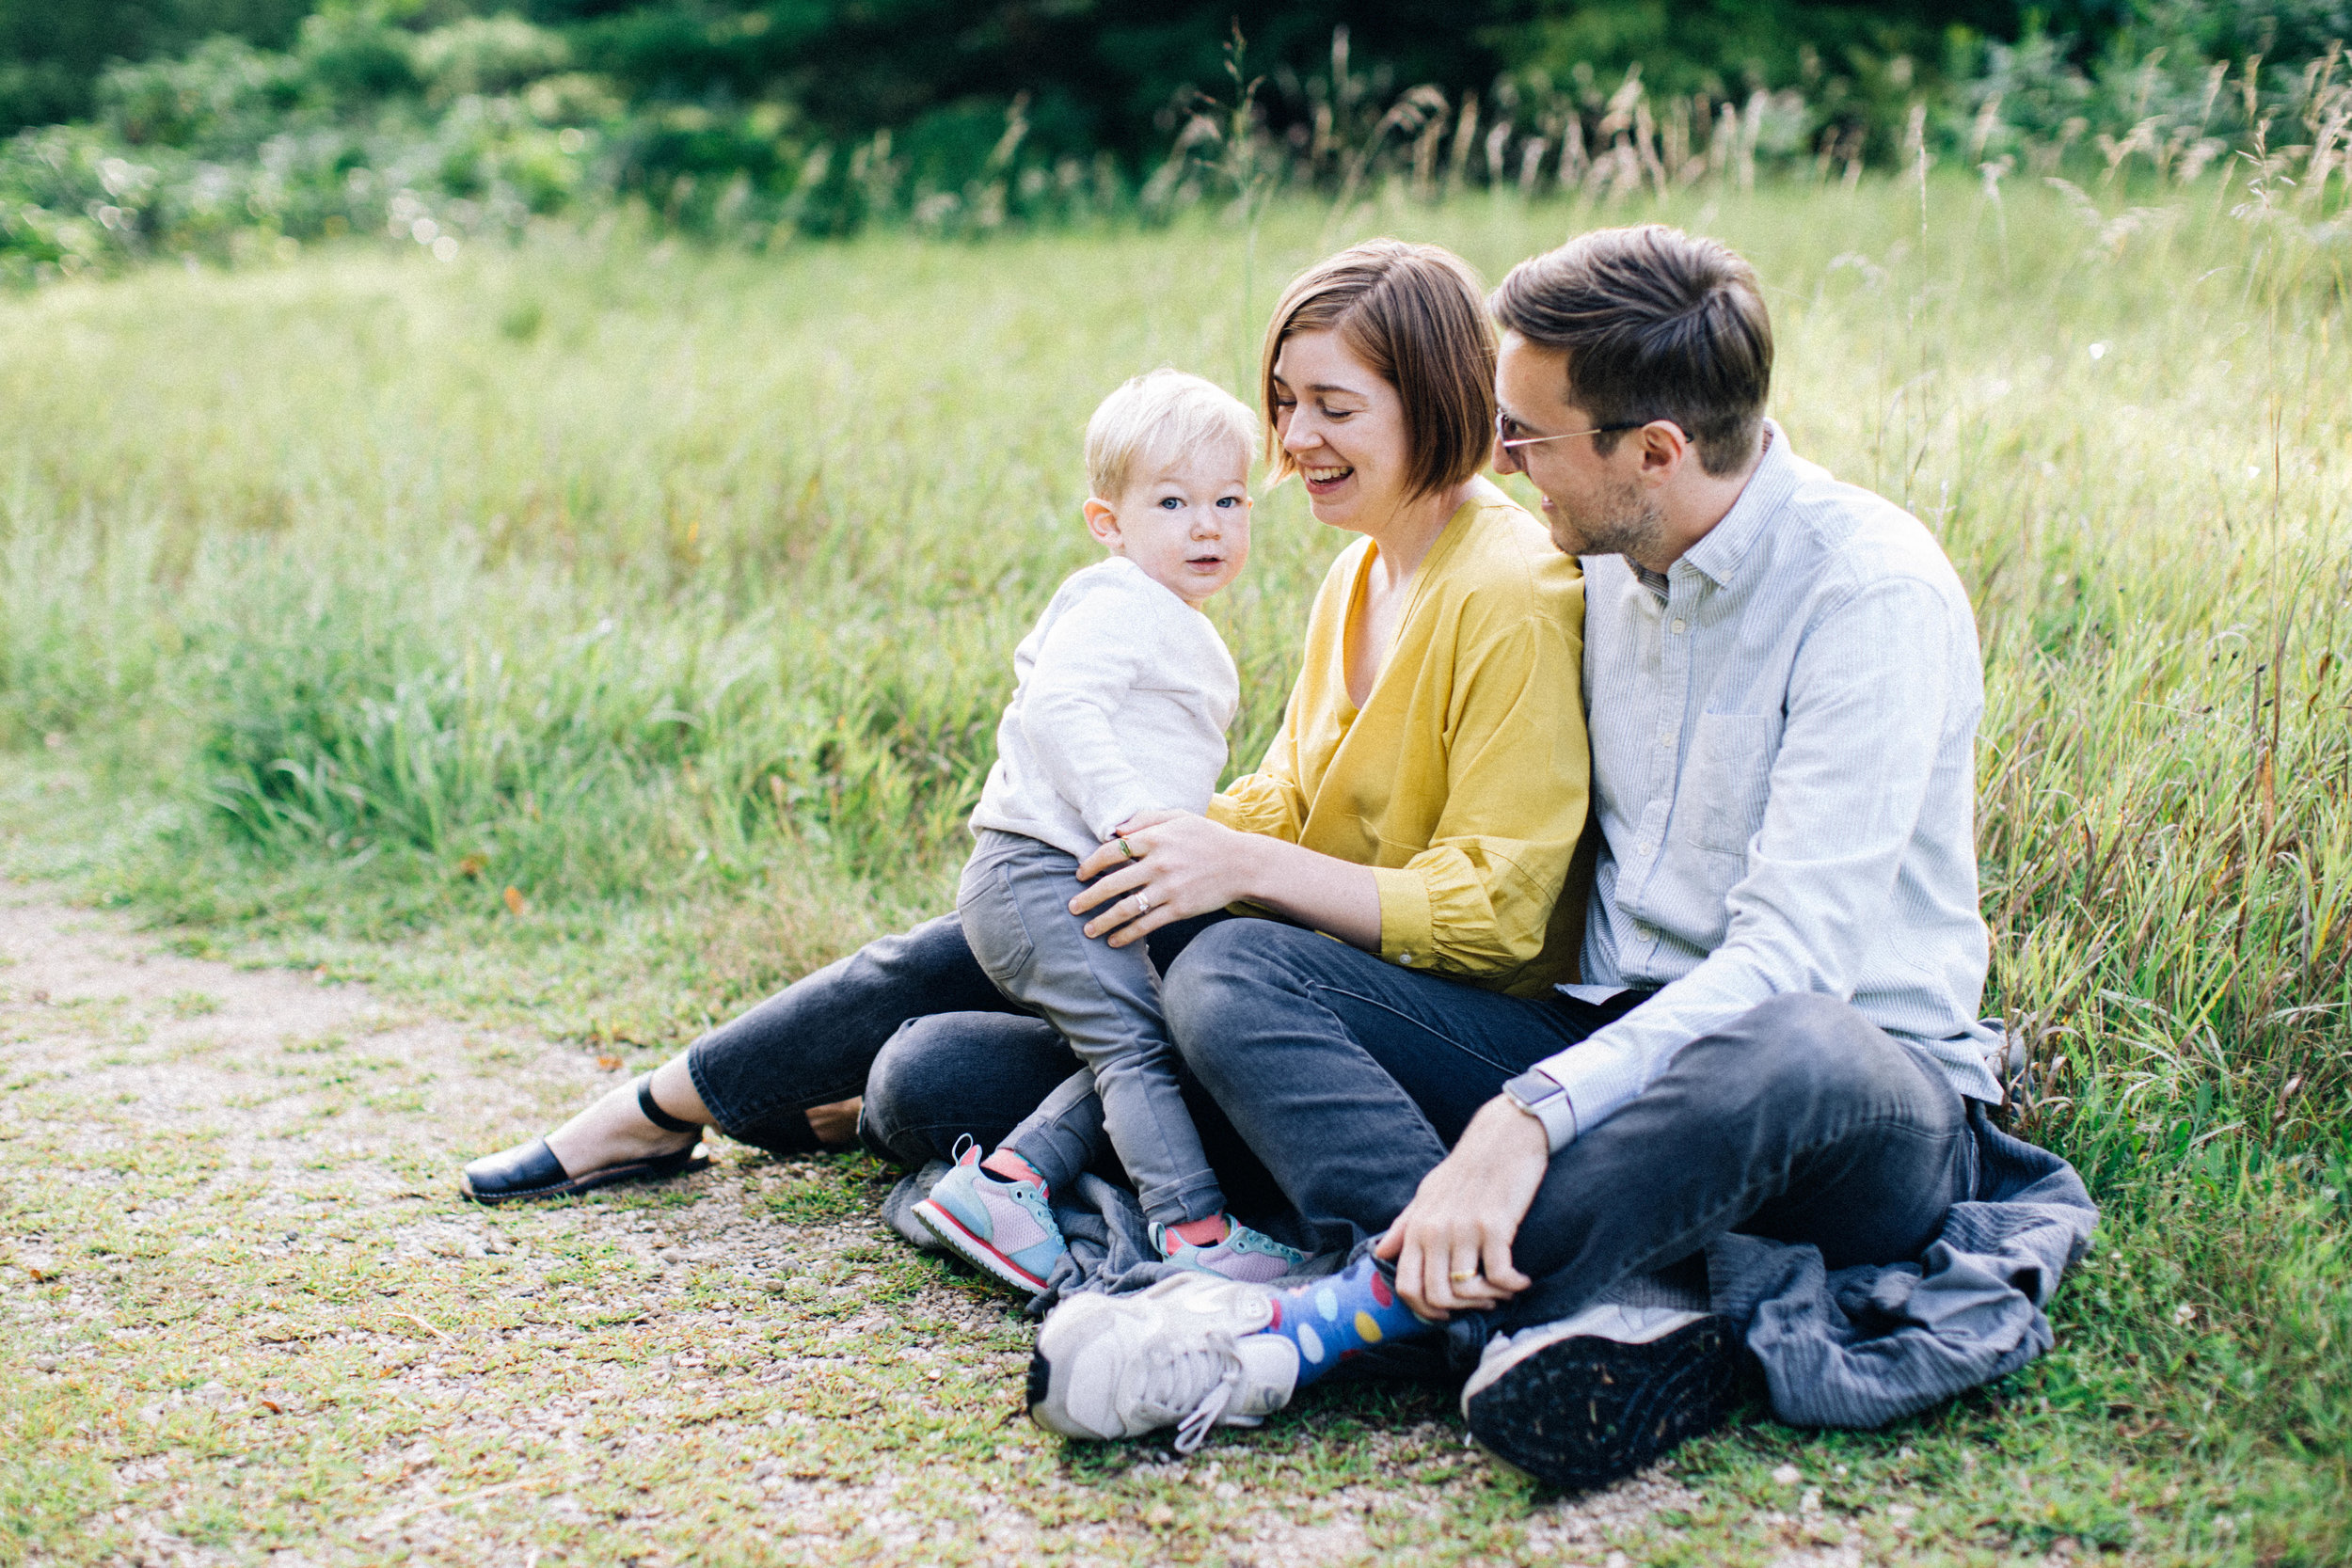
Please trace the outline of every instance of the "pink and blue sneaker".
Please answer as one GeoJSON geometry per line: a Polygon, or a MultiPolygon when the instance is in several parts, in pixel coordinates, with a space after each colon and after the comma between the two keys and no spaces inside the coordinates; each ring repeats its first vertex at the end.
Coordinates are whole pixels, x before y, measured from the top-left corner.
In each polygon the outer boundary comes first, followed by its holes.
{"type": "Polygon", "coordinates": [[[1280,1243],[1228,1216],[1226,1235],[1221,1241],[1202,1245],[1187,1242],[1168,1227],[1154,1222],[1150,1227],[1151,1240],[1166,1260],[1178,1266],[1244,1283],[1263,1284],[1299,1272],[1308,1261],[1308,1255],[1280,1243]]]}
{"type": "Polygon", "coordinates": [[[981,1170],[978,1146],[968,1137],[959,1142],[954,1167],[936,1183],[929,1197],[915,1206],[914,1214],[947,1248],[997,1279],[1034,1294],[1044,1291],[1056,1263],[1068,1249],[1049,1209],[1045,1186],[1038,1181],[1009,1180],[981,1170]]]}

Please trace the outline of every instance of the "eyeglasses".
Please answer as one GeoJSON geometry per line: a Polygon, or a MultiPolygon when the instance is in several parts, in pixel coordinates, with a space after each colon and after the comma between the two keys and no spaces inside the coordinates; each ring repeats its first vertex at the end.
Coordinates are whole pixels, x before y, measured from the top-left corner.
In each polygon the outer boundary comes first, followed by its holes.
{"type": "Polygon", "coordinates": [[[1496,420],[1496,441],[1503,451],[1512,451],[1526,446],[1563,439],[1610,433],[1617,433],[1642,428],[1648,420],[1620,421],[1582,430],[1549,436],[1523,436],[1513,434],[1522,428],[1507,413],[1498,413],[1496,420]]]}

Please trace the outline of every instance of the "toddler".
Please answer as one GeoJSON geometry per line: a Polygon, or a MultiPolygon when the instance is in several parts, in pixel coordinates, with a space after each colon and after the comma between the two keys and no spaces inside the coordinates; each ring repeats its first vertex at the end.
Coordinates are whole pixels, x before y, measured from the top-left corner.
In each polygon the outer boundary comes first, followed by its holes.
{"type": "MultiPolygon", "coordinates": [[[[1256,417],[1232,395],[1198,377],[1164,369],[1131,380],[1105,399],[1088,425],[1086,524],[1110,557],[1068,578],[1015,652],[1016,690],[998,728],[998,756],[971,821],[977,846],[962,875],[957,907],[970,948],[1003,993],[1050,1021],[1088,1068],[1110,1140],[1137,1189],[1154,1243],[1169,1261],[1238,1279],[1264,1281],[1295,1271],[1305,1256],[1231,1220],[1180,1094],[1158,1000],[1158,979],[1142,941],[1119,948],[1087,936],[1067,905],[1080,889],[1076,867],[1139,813],[1159,807],[1203,813],[1227,759],[1225,734],[1239,703],[1232,658],[1199,606],[1236,578],[1247,557],[1256,417]]],[[[1084,1075],[1066,1085],[984,1160],[969,1146],[915,1212],[946,1244],[996,1278],[1040,1291],[1066,1247],[1047,1204],[1052,1191],[1077,1178],[1088,1151],[1057,1130],[1058,1114],[1089,1087],[1084,1075]]]]}

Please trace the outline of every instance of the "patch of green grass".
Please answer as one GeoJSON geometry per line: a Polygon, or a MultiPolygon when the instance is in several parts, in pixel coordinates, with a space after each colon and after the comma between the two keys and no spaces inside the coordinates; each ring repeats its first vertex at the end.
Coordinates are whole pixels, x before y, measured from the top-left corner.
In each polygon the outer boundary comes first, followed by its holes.
{"type": "MultiPolygon", "coordinates": [[[[2095,1257],[2056,1297],[2057,1350],[2002,1384],[1882,1433],[1794,1433],[1759,1415],[1682,1454],[1674,1506],[1596,1542],[1553,1543],[1525,1484],[1462,1458],[1445,1401],[1428,1389],[1330,1389],[1261,1433],[1219,1437],[1210,1489],[1159,1471],[1158,1449],[1066,1449],[1009,1425],[1022,1325],[933,1331],[902,1307],[982,1287],[875,1236],[755,1285],[689,1274],[690,1313],[639,1322],[650,1265],[580,1216],[679,1226],[702,1211],[691,1184],[487,1226],[530,1241],[543,1287],[451,1344],[411,1323],[510,1276],[494,1257],[369,1270],[236,1253],[232,1284],[188,1259],[87,1254],[145,1336],[106,1345],[87,1386],[1,1366],[0,1510],[26,1554],[107,1553],[105,1462],[211,1463],[212,1428],[170,1405],[167,1444],[122,1412],[205,1382],[248,1313],[320,1328],[324,1303],[365,1319],[365,1342],[271,1341],[230,1357],[310,1399],[461,1365],[496,1395],[653,1356],[810,1357],[829,1368],[749,1420],[785,1468],[755,1481],[710,1433],[742,1391],[715,1377],[664,1454],[611,1449],[547,1548],[596,1555],[670,1528],[714,1562],[776,1555],[743,1498],[913,1473],[903,1528],[969,1525],[987,1452],[1040,1479],[1037,1519],[1111,1556],[1223,1555],[1216,1484],[1343,1517],[1377,1546],[1441,1560],[1560,1551],[1656,1561],[1759,1562],[1839,1541],[1871,1556],[2002,1562],[2068,1543],[2153,1562],[2322,1563],[2352,1557],[2352,1392],[2339,1370],[2352,1329],[2352,1028],[2351,410],[2342,232],[2211,182],[2128,209],[2120,194],[1931,184],[1671,198],[1661,214],[1722,235],[1758,262],[1779,329],[1777,414],[1801,452],[1905,503],[1940,535],[1976,600],[1987,657],[1979,827],[1994,993],[2036,1056],[2024,1129],[2077,1162],[2106,1208],[2095,1257]]],[[[151,274],[0,303],[0,866],[167,921],[179,952],[325,970],[486,1024],[529,1024],[643,1066],[787,977],[945,903],[1017,639],[1057,578],[1084,561],[1077,438],[1092,402],[1124,374],[1170,361],[1246,386],[1259,324],[1287,271],[1349,236],[1278,205],[1249,272],[1241,237],[1205,222],[1157,235],[1044,236],[971,249],[881,240],[759,259],[547,239],[444,268],[335,254],[257,276],[151,274]],[[500,329],[524,282],[543,319],[527,340],[500,329]]],[[[1311,587],[1339,544],[1285,489],[1263,499],[1250,572],[1214,607],[1245,673],[1244,766],[1278,716],[1311,587]]],[[[405,1472],[385,1457],[436,1414],[411,1399],[269,1460],[264,1494],[358,1527],[405,1472]]],[[[1557,240],[1568,213],[1502,200],[1384,212],[1375,226],[1454,245],[1489,274],[1557,240]]],[[[318,1119],[295,1133],[297,1168],[331,1175],[312,1138],[419,1101],[342,1044],[282,1061],[318,1119]]],[[[756,1168],[744,1200],[771,1224],[870,1228],[872,1182],[849,1162],[756,1168]]],[[[114,1242],[82,1189],[51,1176],[0,1184],[0,1235],[114,1242]]],[[[108,1165],[110,1180],[188,1204],[190,1232],[229,1227],[268,1183],[108,1165]]],[[[831,1556],[921,1557],[869,1495],[844,1491],[831,1556]]],[[[491,1441],[440,1461],[451,1493],[517,1480],[513,1457],[491,1441]]],[[[105,1117],[45,1064],[20,1062],[12,1101],[105,1117]]],[[[384,1167],[437,1195],[452,1153],[422,1142],[384,1167]]],[[[42,1027],[120,1031],[135,1020],[44,1007],[42,1027]]],[[[17,1131],[0,1159],[36,1171],[54,1132],[17,1131]]],[[[579,1440],[623,1443],[628,1421],[593,1415],[579,1440]]],[[[469,1507],[522,1518],[528,1488],[469,1507]]]]}
{"type": "Polygon", "coordinates": [[[836,1168],[771,1188],[765,1196],[766,1205],[779,1219],[791,1223],[822,1223],[870,1211],[877,1198],[876,1182],[885,1184],[890,1174],[868,1158],[846,1157],[835,1163],[836,1168]]]}

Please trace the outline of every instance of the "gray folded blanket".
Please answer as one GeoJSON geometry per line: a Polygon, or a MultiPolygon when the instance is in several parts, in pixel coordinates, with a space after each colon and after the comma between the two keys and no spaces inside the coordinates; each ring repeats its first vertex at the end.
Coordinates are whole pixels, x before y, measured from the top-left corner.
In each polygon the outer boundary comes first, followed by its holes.
{"type": "Polygon", "coordinates": [[[1826,1271],[1818,1250],[1734,1234],[1721,1238],[1707,1250],[1713,1307],[1740,1323],[1768,1379],[1774,1414],[1793,1426],[1878,1427],[2017,1370],[2055,1342],[2045,1309],[2065,1269],[2082,1258],[2098,1217],[2080,1176],[2060,1157],[2016,1139],[1994,1126],[1981,1104],[1970,1105],[1979,1164],[1975,1200],[1954,1205],[1939,1236],[1918,1261],[1826,1271]]]}
{"type": "MultiPolygon", "coordinates": [[[[2008,1135],[1972,1102],[1979,1176],[1974,1200],[1954,1205],[1938,1238],[1916,1261],[1827,1271],[1818,1248],[1729,1234],[1706,1248],[1703,1279],[1695,1262],[1614,1283],[1598,1300],[1716,1311],[1733,1320],[1763,1370],[1775,1417],[1794,1426],[1863,1428],[1879,1427],[2018,1369],[2055,1342],[2045,1308],[2064,1270],[2082,1257],[2098,1215],[2079,1175],[2058,1156],[2008,1135]]],[[[1156,1257],[1133,1193],[1089,1174],[1053,1203],[1070,1249],[1029,1310],[1039,1318],[1068,1294],[1138,1291],[1179,1271],[1156,1257]]],[[[1358,1377],[1440,1377],[1466,1372],[1496,1324],[1466,1317],[1427,1340],[1385,1346],[1349,1362],[1343,1371],[1358,1377]]],[[[924,1250],[944,1251],[912,1212],[949,1166],[935,1161],[899,1181],[884,1204],[893,1229],[924,1250]]],[[[1561,1281],[1512,1302],[1504,1326],[1524,1326],[1591,1303],[1572,1282],[1561,1281]]],[[[1316,1259],[1303,1277],[1332,1271],[1346,1260],[1335,1256],[1316,1259]]]]}

